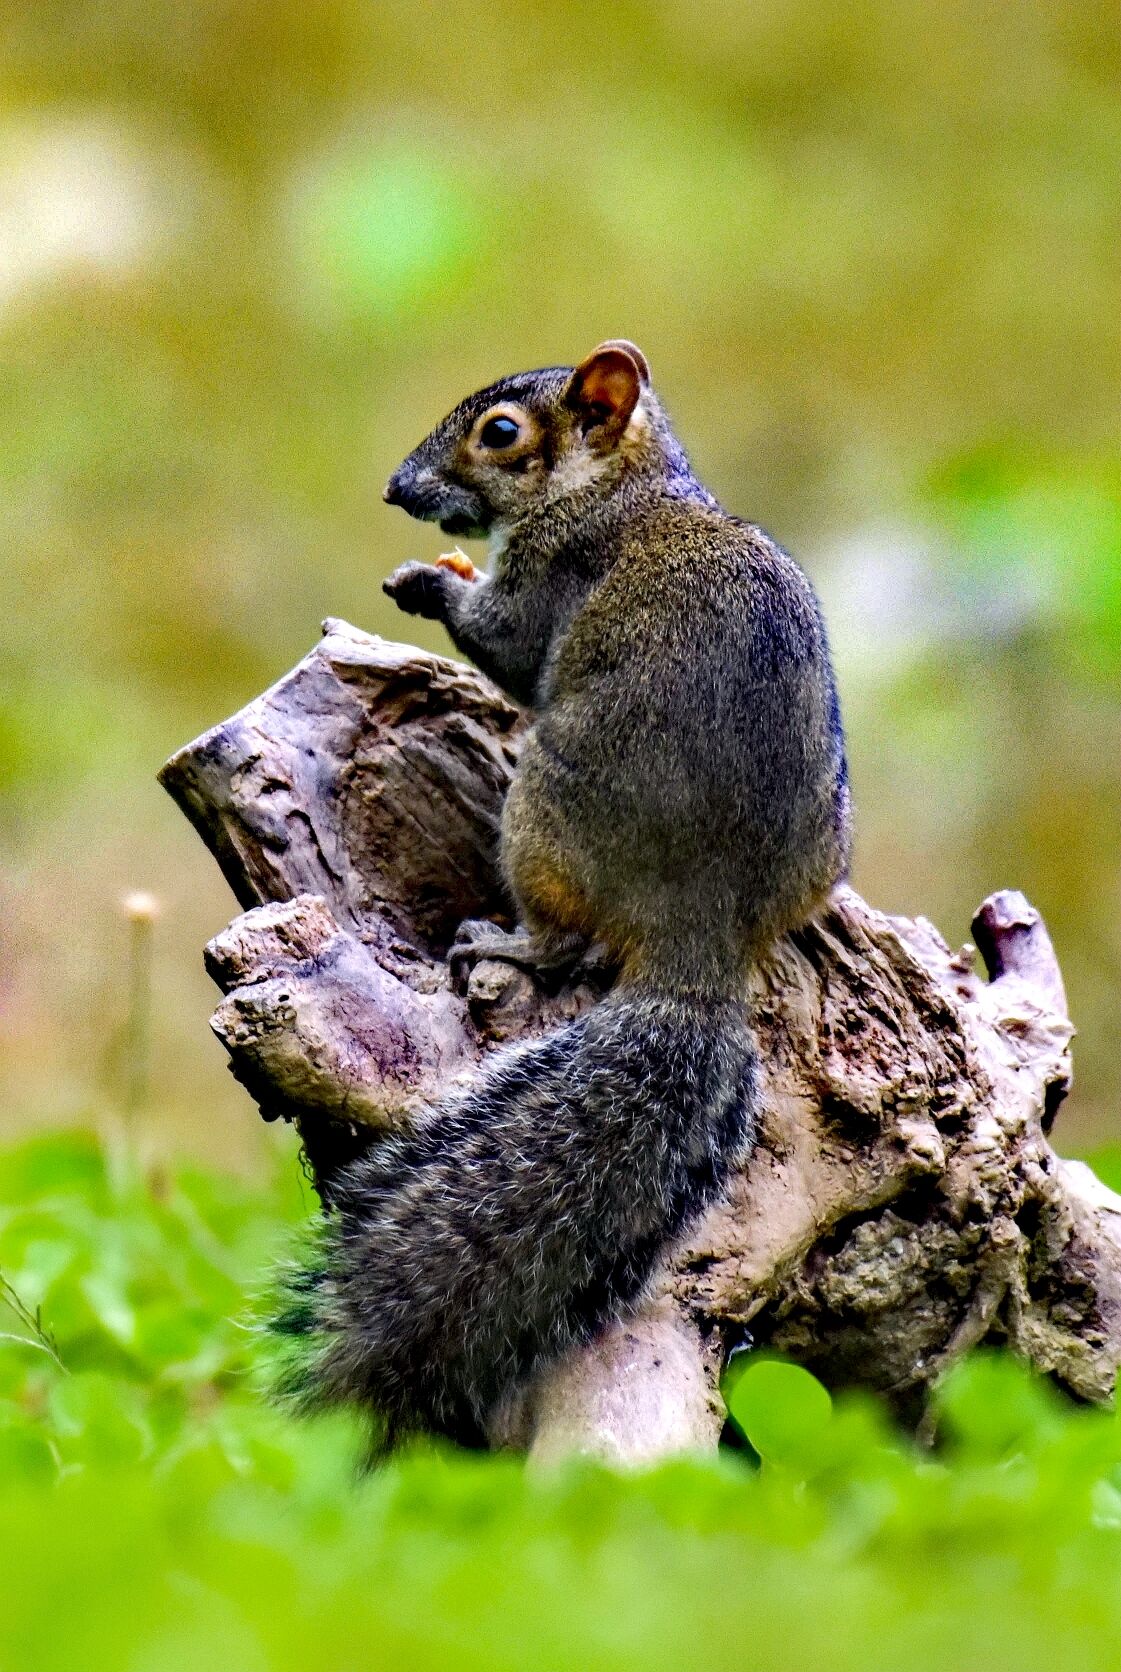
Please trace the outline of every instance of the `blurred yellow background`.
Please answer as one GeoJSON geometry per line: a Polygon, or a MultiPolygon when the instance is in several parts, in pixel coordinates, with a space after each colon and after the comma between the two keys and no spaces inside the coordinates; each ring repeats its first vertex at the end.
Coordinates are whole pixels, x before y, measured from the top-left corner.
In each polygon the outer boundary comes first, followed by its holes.
{"type": "Polygon", "coordinates": [[[880,907],[929,916],[957,943],[986,891],[1020,886],[1048,916],[1080,1029],[1077,1090],[1059,1129],[1067,1147],[1110,1138],[1118,1105],[1118,671],[1121,502],[1116,461],[1118,297],[1114,216],[1119,139],[1114,6],[1093,0],[915,3],[893,0],[422,6],[387,0],[100,0],[97,5],[8,0],[0,27],[0,517],[3,542],[0,687],[2,1108],[5,1126],[100,1117],[120,1102],[127,931],[119,897],[138,886],[158,894],[151,1123],[166,1138],[246,1161],[264,1139],[205,1024],[213,1001],[200,950],[234,908],[212,861],[153,780],[169,751],[253,696],[308,648],[328,612],[395,636],[442,639],[391,610],[379,580],[406,556],[433,557],[442,539],[382,505],[379,489],[394,464],[458,397],[505,371],[578,358],[604,335],[637,339],[704,480],[796,551],[825,597],[845,705],[858,816],[854,883],[880,907]]]}

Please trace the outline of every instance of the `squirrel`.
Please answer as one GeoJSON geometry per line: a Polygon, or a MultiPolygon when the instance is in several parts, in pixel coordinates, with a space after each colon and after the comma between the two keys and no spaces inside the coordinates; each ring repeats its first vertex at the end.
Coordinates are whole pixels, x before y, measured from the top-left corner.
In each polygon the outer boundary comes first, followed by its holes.
{"type": "Polygon", "coordinates": [[[605,341],[580,364],[511,375],[464,399],[394,471],[383,498],[452,535],[490,538],[489,576],[461,555],[399,567],[383,585],[401,610],[443,623],[456,646],[534,715],[502,813],[501,862],[521,925],[513,934],[469,923],[452,950],[459,963],[501,957],[542,972],[570,967],[595,946],[619,976],[594,1007],[549,1036],[495,1052],[476,1082],[411,1132],[382,1141],[341,1176],[316,1258],[293,1280],[281,1328],[312,1338],[296,1390],[310,1403],[355,1402],[381,1417],[387,1447],[417,1428],[484,1444],[488,1413],[525,1378],[635,1305],[668,1243],[715,1198],[754,1140],[757,1068],[748,997],[749,971],[778,937],[810,920],[848,866],[850,816],[843,734],[826,636],[815,592],[797,564],[761,529],[726,512],[694,475],[652,386],[646,358],[629,341],[605,341]]]}

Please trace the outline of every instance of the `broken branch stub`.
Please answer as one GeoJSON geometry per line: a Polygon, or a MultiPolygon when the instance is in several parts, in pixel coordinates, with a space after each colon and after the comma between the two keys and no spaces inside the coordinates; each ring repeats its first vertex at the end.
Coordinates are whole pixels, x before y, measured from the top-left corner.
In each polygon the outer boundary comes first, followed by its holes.
{"type": "MultiPolygon", "coordinates": [[[[1021,894],[997,893],[980,907],[973,928],[991,980],[974,972],[971,947],[955,954],[927,921],[887,917],[843,887],[818,921],[780,944],[756,974],[753,999],[763,1067],[760,1144],[721,1202],[668,1253],[645,1308],[550,1370],[494,1417],[495,1442],[524,1443],[541,1459],[578,1448],[625,1463],[689,1444],[711,1446],[721,1427],[717,1379],[725,1347],[748,1340],[786,1351],[833,1384],[859,1382],[918,1414],[927,1387],[957,1355],[983,1339],[1005,1341],[1082,1398],[1109,1398],[1121,1359],[1121,1201],[1081,1165],[1059,1159],[1046,1137],[1070,1081],[1070,1027],[1058,964],[1041,920],[1021,894]]],[[[267,1115],[296,1122],[325,1202],[339,1166],[400,1124],[428,1118],[494,1044],[535,1034],[595,1001],[585,987],[545,997],[525,974],[494,962],[477,965],[463,997],[451,990],[443,957],[460,919],[508,911],[495,866],[499,810],[516,761],[521,716],[483,677],[459,664],[328,621],[317,648],[260,699],[174,756],[160,777],[198,829],[246,910],[208,948],[208,967],[225,995],[212,1021],[237,1075],[267,1115]]]]}

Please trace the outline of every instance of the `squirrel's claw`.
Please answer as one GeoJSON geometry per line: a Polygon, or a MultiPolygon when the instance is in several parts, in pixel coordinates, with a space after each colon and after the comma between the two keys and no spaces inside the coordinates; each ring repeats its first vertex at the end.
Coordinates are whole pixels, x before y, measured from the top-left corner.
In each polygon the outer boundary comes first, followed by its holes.
{"type": "Polygon", "coordinates": [[[575,935],[545,941],[524,929],[507,933],[491,920],[469,920],[462,922],[447,956],[453,986],[458,991],[465,992],[472,971],[478,963],[488,960],[510,963],[530,974],[547,990],[553,990],[572,978],[575,971],[586,966],[589,974],[603,975],[605,965],[597,964],[585,940],[575,935]]]}
{"type": "Polygon", "coordinates": [[[520,963],[517,953],[528,950],[530,939],[529,935],[507,932],[491,920],[467,919],[460,924],[454,941],[448,952],[447,960],[453,988],[461,993],[465,992],[472,970],[477,964],[489,958],[509,962],[520,963]]]}

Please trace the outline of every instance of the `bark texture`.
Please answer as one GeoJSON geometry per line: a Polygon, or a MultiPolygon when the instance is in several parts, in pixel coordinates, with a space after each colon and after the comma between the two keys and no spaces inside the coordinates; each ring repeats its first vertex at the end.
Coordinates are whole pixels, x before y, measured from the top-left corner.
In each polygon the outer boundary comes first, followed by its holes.
{"type": "MultiPolygon", "coordinates": [[[[639,1314],[559,1364],[494,1417],[495,1442],[525,1445],[541,1461],[578,1449],[626,1463],[717,1440],[722,1420],[717,1380],[726,1351],[744,1343],[780,1347],[833,1385],[856,1382],[885,1392],[919,1421],[927,1388],[956,1356],[983,1340],[1005,1341],[1080,1397],[1101,1402],[1111,1395],[1121,1357],[1121,1202],[1084,1165],[1058,1158],[1047,1135],[1070,1082],[1070,1025],[1059,967],[1042,920],[1022,895],[1005,890],[983,902],[972,929],[988,978],[975,971],[973,946],[953,952],[929,922],[886,916],[843,887],[821,920],[781,944],[756,976],[754,999],[764,1076],[761,1142],[723,1200],[665,1258],[656,1288],[639,1314]]],[[[464,666],[329,620],[319,645],[290,673],[234,717],[176,753],[159,776],[212,851],[245,911],[207,947],[207,966],[224,995],[211,1023],[263,1116],[295,1122],[325,1204],[339,1167],[400,1124],[432,1118],[431,1108],[496,1045],[549,1027],[596,1000],[587,985],[546,996],[526,974],[495,962],[477,965],[463,994],[452,990],[443,956],[462,918],[509,916],[495,864],[500,806],[516,762],[522,716],[484,678],[464,666]]]]}

